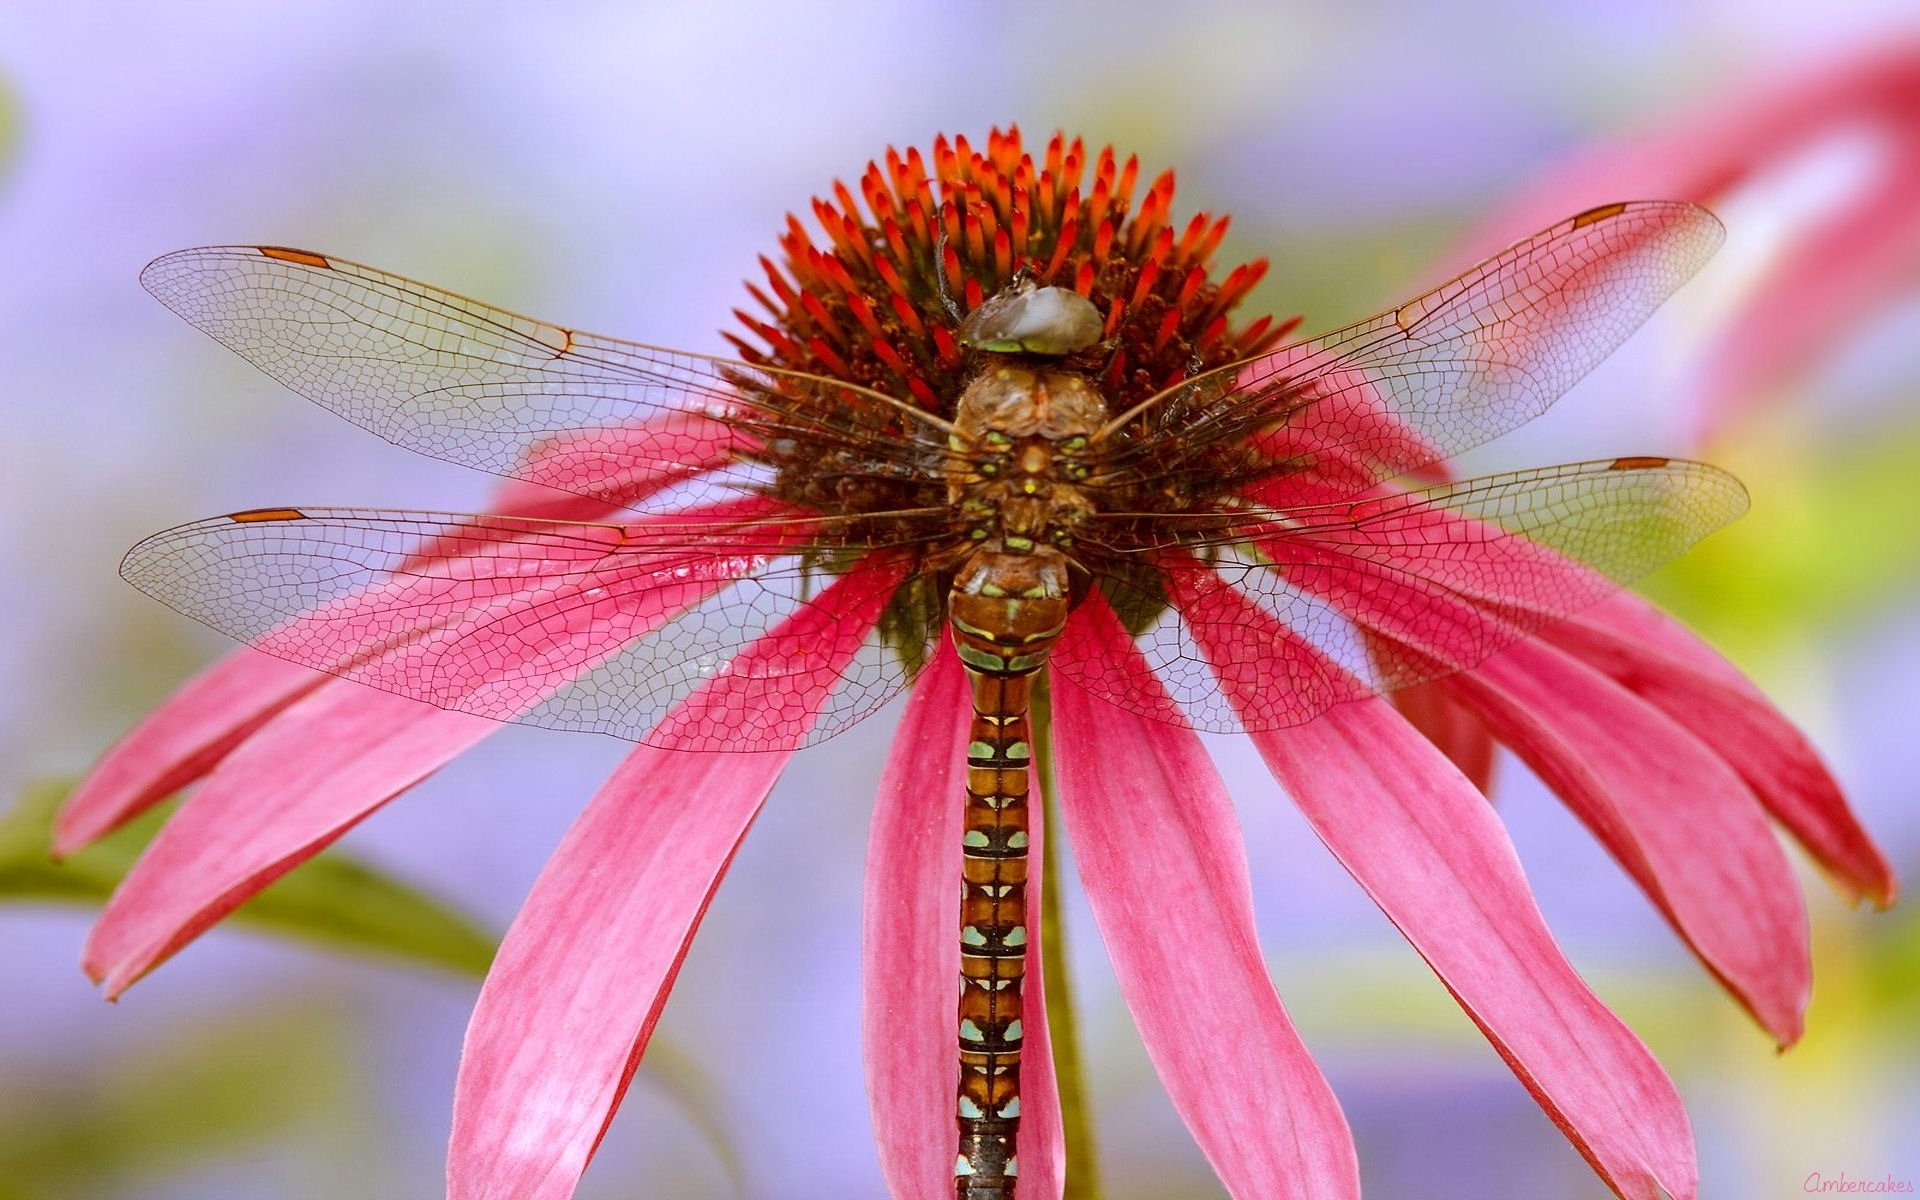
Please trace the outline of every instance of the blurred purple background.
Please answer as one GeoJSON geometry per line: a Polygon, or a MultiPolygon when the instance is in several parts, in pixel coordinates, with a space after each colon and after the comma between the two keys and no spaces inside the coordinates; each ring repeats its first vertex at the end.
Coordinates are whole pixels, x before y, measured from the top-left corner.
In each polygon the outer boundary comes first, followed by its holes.
{"type": "MultiPolygon", "coordinates": [[[[1180,172],[1180,204],[1236,214],[1224,259],[1271,255],[1275,268],[1250,308],[1304,313],[1309,331],[1364,314],[1433,278],[1447,248],[1563,155],[1823,57],[1920,29],[1910,4],[1513,4],[1452,10],[1374,0],[1327,12],[1201,3],[1172,13],[1101,4],[782,5],[228,3],[12,5],[0,13],[0,397],[8,416],[0,463],[0,786],[72,774],[223,643],[118,581],[118,555],[148,531],[212,513],[285,502],[481,508],[492,481],[391,447],[283,391],[177,321],[138,289],[138,267],[161,251],[208,242],[263,241],[329,250],[580,327],[709,352],[786,214],[884,149],[1016,121],[1034,139],[1060,127],[1180,172]]],[[[86,912],[11,907],[0,920],[0,1199],[434,1197],[471,982],[217,930],[110,1009],[76,968],[86,912]],[[183,1083],[201,1045],[280,1085],[266,1094],[288,1119],[229,1150],[192,1141],[220,1088],[183,1083]],[[143,1087],[166,1095],[173,1119],[154,1133],[124,1113],[143,1087]],[[89,1138],[177,1140],[133,1157],[89,1138]]],[[[579,1196],[801,1196],[782,1180],[823,1180],[817,1195],[880,1196],[859,1069],[856,971],[865,818],[894,712],[796,760],[719,893],[659,1029],[679,1065],[642,1073],[579,1196]],[[670,1094],[691,1079],[710,1091],[744,1185],[670,1094]],[[839,847],[839,868],[808,878],[823,845],[839,847]]],[[[1808,872],[1817,987],[1805,1042],[1784,1058],[1723,998],[1589,836],[1511,761],[1498,799],[1568,954],[1674,1071],[1700,1134],[1704,1196],[1795,1197],[1809,1173],[1920,1181],[1920,935],[1910,915],[1851,913],[1808,872]]],[[[1399,938],[1309,835],[1246,747],[1221,739],[1219,756],[1241,802],[1273,973],[1354,1123],[1370,1197],[1599,1197],[1606,1194],[1399,938]]],[[[1730,645],[1818,739],[1903,875],[1919,869],[1920,579],[1897,571],[1838,610],[1757,628],[1730,645]]],[[[502,928],[574,813],[625,750],[620,742],[508,728],[353,833],[348,847],[502,928]]],[[[1791,187],[1741,198],[1724,262],[1538,425],[1475,456],[1476,469],[1689,449],[1674,372],[1762,232],[1794,216],[1791,187]]],[[[1911,433],[1920,387],[1920,280],[1773,411],[1725,441],[1765,513],[1772,464],[1844,461],[1858,441],[1911,433]]],[[[1068,902],[1073,965],[1087,1029],[1101,1162],[1112,1199],[1223,1195],[1153,1080],[1083,908],[1068,902]]],[[[1710,607],[1714,589],[1695,580],[1669,593],[1710,607]]],[[[1794,534],[1844,543],[1845,525],[1794,534]]]]}

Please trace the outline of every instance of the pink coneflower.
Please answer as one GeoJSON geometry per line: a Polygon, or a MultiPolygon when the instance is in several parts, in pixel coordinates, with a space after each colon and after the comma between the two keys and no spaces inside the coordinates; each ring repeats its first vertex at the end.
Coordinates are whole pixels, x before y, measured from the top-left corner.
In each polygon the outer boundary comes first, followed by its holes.
{"type": "Polygon", "coordinates": [[[1496,816],[1448,756],[1479,770],[1488,729],[1527,758],[1595,831],[1715,975],[1784,1045],[1797,1035],[1807,987],[1806,921],[1769,812],[1854,894],[1889,900],[1892,879],[1805,740],[1713,652],[1615,588],[1741,511],[1740,485],[1705,465],[1631,456],[1427,487],[1403,481],[1538,414],[1636,326],[1718,243],[1715,220],[1685,203],[1613,204],[1579,214],[1379,319],[1275,350],[1283,327],[1229,317],[1265,265],[1211,273],[1224,220],[1173,221],[1170,174],[1137,191],[1136,166],[1056,137],[1037,162],[1012,132],[894,155],[814,207],[824,245],[792,221],[733,362],[638,346],[511,314],[321,254],[258,246],[189,251],[159,259],[143,278],[164,303],[291,386],[396,442],[524,481],[492,517],[280,507],[224,516],[155,535],[127,556],[134,583],[257,646],[192,681],[113,750],[73,797],[58,839],[69,850],[204,776],[111,903],[87,946],[86,968],[115,995],[238,904],[505,720],[618,733],[643,743],[596,796],[546,868],[500,949],[466,1038],[448,1167],[450,1197],[552,1200],[570,1195],[629,1081],[706,902],[787,757],[913,688],[876,807],[867,888],[866,1061],[882,1170],[896,1197],[1059,1196],[1065,1161],[1040,982],[1039,839],[1028,764],[1051,748],[1065,825],[1129,1007],[1174,1102],[1233,1196],[1322,1200],[1359,1195],[1353,1145],[1335,1099],[1293,1030],[1257,950],[1241,835],[1195,730],[1245,728],[1316,831],[1402,930],[1592,1167],[1624,1198],[1693,1197],[1696,1176],[1686,1115],[1660,1066],[1575,975],[1548,935],[1496,816]],[[1030,715],[1050,691],[1051,727],[1030,715]]]}

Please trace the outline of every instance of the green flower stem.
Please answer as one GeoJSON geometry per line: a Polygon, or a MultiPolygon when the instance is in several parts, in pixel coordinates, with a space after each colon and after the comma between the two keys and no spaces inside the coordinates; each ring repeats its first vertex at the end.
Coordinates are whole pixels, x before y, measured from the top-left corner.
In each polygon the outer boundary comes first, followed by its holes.
{"type": "Polygon", "coordinates": [[[1100,1192],[1078,1030],[1067,963],[1065,929],[1061,914],[1057,843],[1060,832],[1053,766],[1050,697],[1046,675],[1040,675],[1031,700],[1030,731],[1035,753],[1035,780],[1042,802],[1042,867],[1040,927],[1045,1010],[1060,1103],[1066,1156],[1063,1200],[1099,1200],[1100,1192]]]}

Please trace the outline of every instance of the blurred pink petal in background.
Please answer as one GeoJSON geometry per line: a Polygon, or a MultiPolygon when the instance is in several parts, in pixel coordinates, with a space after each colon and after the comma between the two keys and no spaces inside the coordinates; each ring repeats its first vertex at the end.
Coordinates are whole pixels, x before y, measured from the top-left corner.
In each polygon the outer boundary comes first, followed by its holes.
{"type": "MultiPolygon", "coordinates": [[[[1644,198],[1686,199],[1723,212],[1758,196],[1768,225],[1779,224],[1771,246],[1751,248],[1765,258],[1691,368],[1697,438],[1709,441],[1726,422],[1792,384],[1845,341],[1852,329],[1920,283],[1920,40],[1899,37],[1890,44],[1761,77],[1726,97],[1653,123],[1641,133],[1605,141],[1554,167],[1481,225],[1447,261],[1471,261],[1554,218],[1596,204],[1644,198]]],[[[1743,255],[1736,226],[1733,255],[1743,255]]]]}

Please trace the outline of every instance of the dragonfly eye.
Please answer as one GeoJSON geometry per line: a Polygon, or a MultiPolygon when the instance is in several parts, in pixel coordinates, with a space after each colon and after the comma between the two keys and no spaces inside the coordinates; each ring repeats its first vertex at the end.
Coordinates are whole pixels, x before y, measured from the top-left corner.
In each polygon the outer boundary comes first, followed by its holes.
{"type": "Polygon", "coordinates": [[[1055,356],[1075,353],[1097,344],[1105,327],[1098,309],[1085,297],[1069,289],[1026,285],[1003,291],[983,303],[968,316],[958,331],[958,341],[971,348],[996,353],[1021,353],[1055,356]]]}

